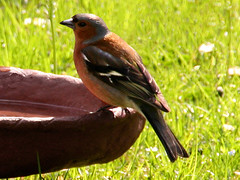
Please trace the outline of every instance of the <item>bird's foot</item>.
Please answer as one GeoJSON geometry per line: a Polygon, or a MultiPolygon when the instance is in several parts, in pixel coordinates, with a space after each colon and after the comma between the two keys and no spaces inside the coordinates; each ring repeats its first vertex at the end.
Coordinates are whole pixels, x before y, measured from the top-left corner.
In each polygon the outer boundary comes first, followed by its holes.
{"type": "Polygon", "coordinates": [[[126,114],[130,114],[130,112],[128,108],[122,108],[122,112],[125,112],[126,114]]]}
{"type": "Polygon", "coordinates": [[[116,107],[116,106],[111,105],[107,105],[105,106],[104,106],[98,109],[96,112],[105,111],[103,110],[108,110],[108,109],[116,107]]]}

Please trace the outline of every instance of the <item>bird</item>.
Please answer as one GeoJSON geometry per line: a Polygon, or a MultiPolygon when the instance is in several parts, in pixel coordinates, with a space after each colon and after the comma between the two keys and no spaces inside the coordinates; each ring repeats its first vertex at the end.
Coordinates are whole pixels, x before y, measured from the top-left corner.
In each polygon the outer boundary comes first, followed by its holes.
{"type": "Polygon", "coordinates": [[[77,72],[83,83],[91,93],[104,102],[114,107],[116,106],[124,108],[132,108],[138,112],[147,119],[162,143],[171,162],[177,160],[178,156],[186,158],[190,156],[178,140],[164,120],[162,112],[170,112],[170,109],[156,82],[145,67],[139,54],[126,42],[117,35],[109,30],[103,19],[93,14],[82,13],[74,15],[72,18],[59,22],[61,24],[73,29],[75,37],[75,44],[73,56],[74,61],[77,72]]]}

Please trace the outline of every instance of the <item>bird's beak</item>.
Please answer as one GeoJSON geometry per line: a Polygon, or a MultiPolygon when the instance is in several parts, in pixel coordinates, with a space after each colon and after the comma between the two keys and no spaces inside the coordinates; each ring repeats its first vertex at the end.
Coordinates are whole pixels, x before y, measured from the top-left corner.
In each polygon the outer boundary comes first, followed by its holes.
{"type": "Polygon", "coordinates": [[[65,20],[61,22],[60,23],[60,24],[64,25],[73,29],[75,29],[75,25],[72,18],[65,20]]]}

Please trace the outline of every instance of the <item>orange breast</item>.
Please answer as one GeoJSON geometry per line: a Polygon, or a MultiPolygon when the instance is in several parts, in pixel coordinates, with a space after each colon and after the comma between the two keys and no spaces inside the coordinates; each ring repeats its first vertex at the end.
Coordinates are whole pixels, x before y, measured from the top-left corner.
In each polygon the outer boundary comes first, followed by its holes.
{"type": "Polygon", "coordinates": [[[75,66],[80,77],[84,84],[89,90],[89,91],[101,100],[106,103],[111,105],[125,107],[130,107],[135,108],[135,104],[128,97],[122,93],[117,89],[113,87],[112,87],[100,80],[89,72],[84,61],[82,56],[81,51],[77,51],[75,48],[74,54],[74,58],[75,66]]]}

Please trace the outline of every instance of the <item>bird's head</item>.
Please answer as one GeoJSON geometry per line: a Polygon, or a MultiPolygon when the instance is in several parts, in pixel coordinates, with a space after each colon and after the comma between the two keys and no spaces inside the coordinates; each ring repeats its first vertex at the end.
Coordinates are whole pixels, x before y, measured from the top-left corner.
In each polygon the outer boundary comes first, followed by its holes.
{"type": "Polygon", "coordinates": [[[71,18],[67,20],[60,22],[60,24],[64,25],[73,29],[75,35],[76,41],[86,45],[92,43],[93,43],[101,39],[107,34],[110,32],[104,21],[99,17],[95,15],[91,14],[76,14],[71,18]]]}

